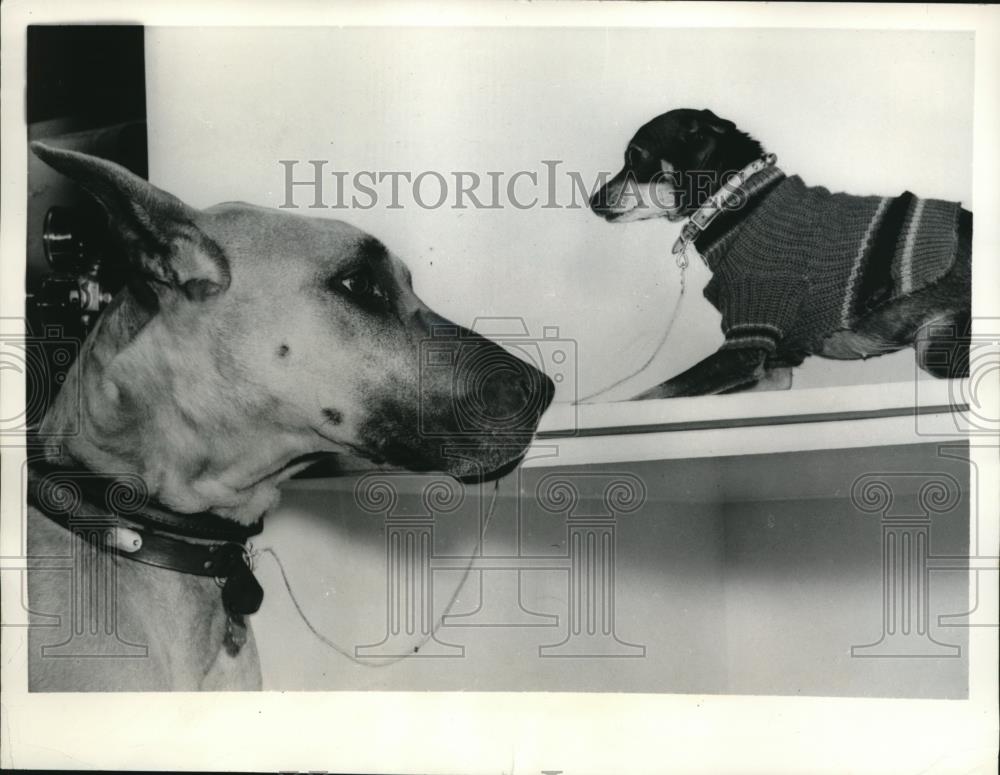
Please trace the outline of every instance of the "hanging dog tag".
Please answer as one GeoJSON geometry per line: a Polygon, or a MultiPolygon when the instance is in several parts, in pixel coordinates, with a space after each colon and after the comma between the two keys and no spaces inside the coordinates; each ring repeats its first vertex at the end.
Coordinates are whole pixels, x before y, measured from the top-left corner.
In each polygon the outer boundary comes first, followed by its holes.
{"type": "Polygon", "coordinates": [[[229,656],[236,657],[247,641],[247,627],[243,617],[238,614],[227,615],[226,629],[223,642],[225,650],[229,656]]]}
{"type": "Polygon", "coordinates": [[[263,590],[250,569],[242,561],[235,565],[232,573],[226,579],[222,589],[222,599],[225,610],[231,614],[243,615],[255,613],[260,607],[263,597],[263,590]]]}

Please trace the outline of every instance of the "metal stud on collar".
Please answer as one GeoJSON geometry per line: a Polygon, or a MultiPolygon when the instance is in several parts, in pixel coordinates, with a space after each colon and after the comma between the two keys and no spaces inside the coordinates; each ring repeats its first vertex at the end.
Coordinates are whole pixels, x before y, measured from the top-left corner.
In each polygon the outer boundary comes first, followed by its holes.
{"type": "Polygon", "coordinates": [[[112,529],[112,542],[117,550],[131,554],[136,552],[142,548],[143,542],[140,532],[119,526],[112,529]]]}
{"type": "Polygon", "coordinates": [[[672,253],[683,255],[686,249],[712,222],[720,214],[730,206],[730,201],[748,179],[776,163],[777,159],[775,154],[769,153],[728,178],[721,188],[692,214],[682,228],[681,233],[672,247],[672,253]]]}

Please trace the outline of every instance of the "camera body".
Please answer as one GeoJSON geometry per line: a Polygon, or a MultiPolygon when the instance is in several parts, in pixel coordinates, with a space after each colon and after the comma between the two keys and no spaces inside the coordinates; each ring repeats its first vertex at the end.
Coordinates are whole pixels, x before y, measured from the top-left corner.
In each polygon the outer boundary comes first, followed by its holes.
{"type": "MultiPolygon", "coordinates": [[[[98,317],[113,297],[113,293],[122,283],[121,279],[113,282],[104,260],[107,255],[106,234],[94,224],[89,214],[77,208],[56,205],[49,208],[45,215],[41,243],[49,272],[31,282],[26,297],[26,321],[22,330],[0,332],[0,355],[5,367],[21,371],[25,376],[25,411],[17,418],[0,418],[0,433],[36,432],[53,399],[62,389],[70,368],[98,317]]],[[[75,423],[71,429],[62,434],[79,432],[75,423]]]]}

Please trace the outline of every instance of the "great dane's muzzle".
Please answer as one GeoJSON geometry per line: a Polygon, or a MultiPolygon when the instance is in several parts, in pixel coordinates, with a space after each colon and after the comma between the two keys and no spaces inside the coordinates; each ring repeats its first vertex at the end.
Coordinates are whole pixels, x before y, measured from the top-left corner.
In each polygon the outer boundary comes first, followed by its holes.
{"type": "Polygon", "coordinates": [[[486,481],[501,477],[518,465],[531,441],[539,419],[552,401],[555,389],[552,380],[536,367],[476,333],[446,320],[425,307],[414,315],[413,325],[418,334],[416,396],[396,394],[379,396],[361,433],[365,446],[384,462],[418,471],[441,470],[465,481],[486,481]]]}

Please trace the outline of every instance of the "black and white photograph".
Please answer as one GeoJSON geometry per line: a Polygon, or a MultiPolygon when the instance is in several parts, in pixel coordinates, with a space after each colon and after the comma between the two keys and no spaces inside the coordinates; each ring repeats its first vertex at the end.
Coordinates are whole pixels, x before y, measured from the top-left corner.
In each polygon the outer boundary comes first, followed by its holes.
{"type": "Polygon", "coordinates": [[[3,768],[447,773],[774,772],[994,772],[998,747],[997,678],[1000,428],[1000,229],[998,225],[1000,13],[986,6],[628,3],[354,4],[69,5],[13,1],[2,8],[2,546],[3,768]]]}

